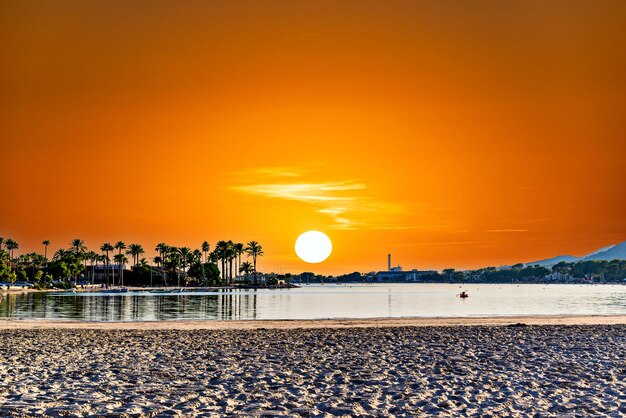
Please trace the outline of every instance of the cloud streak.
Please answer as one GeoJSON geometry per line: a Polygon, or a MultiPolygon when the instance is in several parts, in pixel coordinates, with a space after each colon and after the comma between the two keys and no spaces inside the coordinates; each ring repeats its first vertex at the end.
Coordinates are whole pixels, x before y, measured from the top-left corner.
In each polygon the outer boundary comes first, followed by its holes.
{"type": "Polygon", "coordinates": [[[276,198],[306,202],[349,202],[358,199],[355,196],[341,195],[341,192],[360,190],[366,189],[364,185],[359,183],[345,182],[329,183],[286,183],[258,184],[242,186],[235,186],[234,189],[249,193],[262,195],[267,197],[276,198]]]}
{"type": "Polygon", "coordinates": [[[381,202],[374,199],[368,191],[368,187],[364,183],[352,180],[325,182],[298,181],[305,179],[306,171],[298,168],[290,167],[278,167],[257,169],[240,173],[240,178],[253,178],[258,181],[253,184],[242,184],[230,187],[235,190],[244,193],[262,196],[269,198],[302,202],[312,205],[318,213],[327,215],[333,219],[334,224],[331,228],[340,229],[372,228],[387,229],[411,229],[416,228],[411,226],[398,226],[388,221],[389,214],[401,211],[399,206],[389,202],[381,202]]]}

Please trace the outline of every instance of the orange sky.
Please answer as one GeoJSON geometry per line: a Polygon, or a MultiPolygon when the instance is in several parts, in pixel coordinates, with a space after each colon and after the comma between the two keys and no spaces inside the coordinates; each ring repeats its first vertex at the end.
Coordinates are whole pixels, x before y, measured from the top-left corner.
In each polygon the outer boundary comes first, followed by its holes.
{"type": "Polygon", "coordinates": [[[51,239],[53,250],[78,236],[94,249],[106,241],[138,242],[151,250],[157,242],[196,247],[204,240],[260,241],[266,251],[260,270],[333,273],[384,269],[388,251],[404,268],[466,268],[526,261],[561,254],[579,255],[626,239],[626,3],[622,1],[248,1],[88,1],[18,1],[0,2],[0,236],[17,239],[21,251],[41,250],[41,239],[51,239]],[[334,242],[334,252],[326,262],[313,267],[298,260],[292,248],[298,233],[311,229],[325,231],[334,242]]]}

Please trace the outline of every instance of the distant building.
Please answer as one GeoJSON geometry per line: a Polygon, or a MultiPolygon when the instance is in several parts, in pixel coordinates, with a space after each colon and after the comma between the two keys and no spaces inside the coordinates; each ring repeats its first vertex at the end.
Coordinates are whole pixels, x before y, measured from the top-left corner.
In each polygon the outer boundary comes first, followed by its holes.
{"type": "Polygon", "coordinates": [[[421,276],[428,275],[436,273],[436,270],[418,270],[414,269],[410,271],[393,270],[391,271],[381,271],[376,273],[376,280],[380,282],[417,282],[421,281],[421,276]]]}
{"type": "Polygon", "coordinates": [[[380,271],[375,274],[376,281],[383,282],[419,282],[421,276],[436,273],[436,270],[418,270],[414,269],[410,271],[403,271],[400,265],[393,267],[391,265],[391,254],[388,254],[388,261],[387,265],[388,269],[387,271],[380,271]]]}

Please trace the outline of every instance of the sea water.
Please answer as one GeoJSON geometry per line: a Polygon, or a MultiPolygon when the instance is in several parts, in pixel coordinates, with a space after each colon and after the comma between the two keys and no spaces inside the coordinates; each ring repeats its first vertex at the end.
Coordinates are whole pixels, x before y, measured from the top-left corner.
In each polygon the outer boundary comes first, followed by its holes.
{"type": "Polygon", "coordinates": [[[155,293],[148,291],[135,291],[126,293],[86,292],[71,293],[67,292],[49,293],[32,292],[0,295],[0,317],[39,319],[68,319],[92,321],[111,321],[200,320],[308,319],[337,318],[468,317],[547,315],[626,315],[626,285],[488,284],[417,284],[382,284],[304,285],[300,288],[284,289],[233,290],[210,292],[185,292],[155,293]],[[457,296],[463,290],[470,296],[464,300],[457,296]]]}

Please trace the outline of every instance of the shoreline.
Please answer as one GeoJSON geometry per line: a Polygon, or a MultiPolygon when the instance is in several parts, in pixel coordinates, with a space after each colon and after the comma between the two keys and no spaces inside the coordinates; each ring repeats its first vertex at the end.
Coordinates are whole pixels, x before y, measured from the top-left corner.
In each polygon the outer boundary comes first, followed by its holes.
{"type": "Polygon", "coordinates": [[[250,330],[273,329],[291,330],[300,329],[378,328],[419,327],[490,326],[500,327],[515,324],[534,325],[626,325],[626,315],[539,315],[535,316],[462,317],[438,317],[428,318],[424,317],[404,318],[371,318],[357,319],[347,318],[325,319],[289,320],[190,320],[168,321],[106,322],[95,322],[72,320],[29,319],[5,318],[0,318],[0,330],[27,329],[79,329],[102,330],[250,330]]]}

